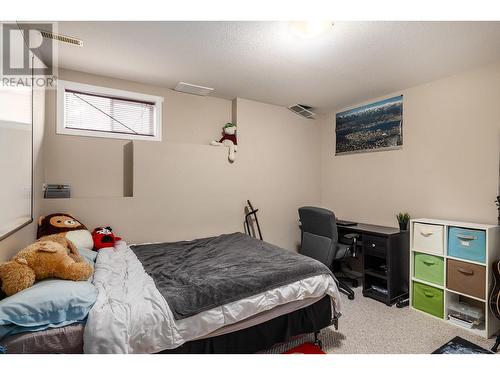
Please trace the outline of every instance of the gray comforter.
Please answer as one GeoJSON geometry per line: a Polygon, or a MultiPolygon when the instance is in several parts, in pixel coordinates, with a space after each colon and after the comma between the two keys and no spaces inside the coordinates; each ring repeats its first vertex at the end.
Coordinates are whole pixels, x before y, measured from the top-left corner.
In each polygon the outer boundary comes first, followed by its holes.
{"type": "Polygon", "coordinates": [[[166,300],[175,318],[179,320],[222,305],[232,302],[309,277],[322,274],[331,274],[330,270],[318,261],[253,238],[241,233],[232,233],[208,238],[179,242],[130,246],[147,272],[153,279],[157,288],[166,300]]]}

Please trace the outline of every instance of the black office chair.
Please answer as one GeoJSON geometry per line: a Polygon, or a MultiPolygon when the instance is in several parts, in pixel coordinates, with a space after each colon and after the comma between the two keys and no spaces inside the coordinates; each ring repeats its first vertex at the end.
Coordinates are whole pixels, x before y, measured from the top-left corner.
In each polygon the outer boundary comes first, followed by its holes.
{"type": "MultiPolygon", "coordinates": [[[[339,242],[338,234],[335,215],[332,211],[326,209],[315,207],[302,207],[298,209],[301,226],[301,244],[299,253],[315,259],[321,262],[333,270],[334,263],[339,263],[345,260],[349,257],[355,256],[358,234],[348,234],[343,237],[344,243],[339,242]]],[[[350,300],[354,299],[354,291],[342,280],[346,277],[337,277],[338,284],[340,291],[347,295],[350,300]]],[[[354,285],[357,286],[357,279],[354,285]]]]}

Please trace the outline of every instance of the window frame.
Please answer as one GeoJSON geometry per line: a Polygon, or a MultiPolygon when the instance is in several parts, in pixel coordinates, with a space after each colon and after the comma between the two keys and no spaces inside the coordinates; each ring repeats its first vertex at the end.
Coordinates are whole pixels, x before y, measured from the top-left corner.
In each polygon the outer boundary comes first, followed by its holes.
{"type": "Polygon", "coordinates": [[[70,81],[58,80],[57,85],[57,109],[56,134],[79,136],[118,139],[133,140],[162,141],[162,110],[164,98],[163,97],[128,91],[93,85],[86,84],[70,81]],[[154,103],[154,135],[150,136],[146,135],[108,132],[93,130],[74,129],[65,127],[65,94],[66,90],[111,97],[114,98],[135,101],[150,102],[154,103]]]}

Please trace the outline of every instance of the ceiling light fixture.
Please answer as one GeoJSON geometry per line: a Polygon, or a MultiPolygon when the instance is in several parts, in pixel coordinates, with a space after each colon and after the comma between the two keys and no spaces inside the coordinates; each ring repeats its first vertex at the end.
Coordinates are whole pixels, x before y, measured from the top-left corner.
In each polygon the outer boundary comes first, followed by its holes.
{"type": "Polygon", "coordinates": [[[307,39],[315,37],[320,35],[330,30],[333,26],[333,22],[329,21],[294,21],[289,23],[289,29],[292,34],[303,39],[307,39]]]}

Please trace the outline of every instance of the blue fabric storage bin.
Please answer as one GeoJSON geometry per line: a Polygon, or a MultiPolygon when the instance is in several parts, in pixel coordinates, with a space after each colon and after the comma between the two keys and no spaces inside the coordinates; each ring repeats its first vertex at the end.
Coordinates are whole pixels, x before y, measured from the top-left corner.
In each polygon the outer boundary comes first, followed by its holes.
{"type": "Polygon", "coordinates": [[[476,230],[457,227],[450,227],[448,234],[448,255],[454,257],[472,261],[484,263],[486,259],[486,233],[482,230],[476,230]]]}

